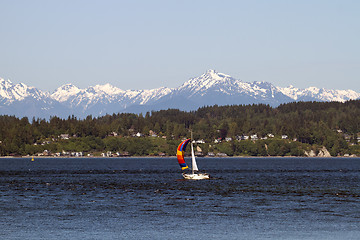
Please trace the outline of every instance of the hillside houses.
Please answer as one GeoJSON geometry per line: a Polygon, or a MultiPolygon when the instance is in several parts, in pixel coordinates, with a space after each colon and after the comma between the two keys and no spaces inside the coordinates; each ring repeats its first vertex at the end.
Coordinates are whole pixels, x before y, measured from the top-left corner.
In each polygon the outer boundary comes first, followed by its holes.
{"type": "MultiPolygon", "coordinates": [[[[230,142],[235,140],[238,141],[242,141],[249,140],[254,141],[261,140],[265,140],[269,138],[275,138],[275,135],[271,133],[268,134],[262,137],[259,137],[258,134],[244,135],[236,135],[234,139],[231,137],[225,137],[224,139],[220,138],[216,138],[214,141],[214,143],[221,143],[223,139],[224,140],[227,142],[230,142]]],[[[287,135],[283,135],[279,137],[282,139],[287,139],[287,135]]]]}

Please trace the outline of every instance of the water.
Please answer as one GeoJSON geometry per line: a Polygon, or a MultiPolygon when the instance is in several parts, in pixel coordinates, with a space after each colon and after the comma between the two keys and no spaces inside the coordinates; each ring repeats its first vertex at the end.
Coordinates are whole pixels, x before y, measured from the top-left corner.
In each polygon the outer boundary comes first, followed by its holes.
{"type": "Polygon", "coordinates": [[[37,159],[33,162],[29,159],[0,159],[0,239],[359,239],[360,233],[360,159],[333,158],[329,159],[289,158],[210,158],[198,159],[198,167],[211,174],[212,179],[199,181],[182,180],[179,167],[175,158],[143,158],[37,159]]]}

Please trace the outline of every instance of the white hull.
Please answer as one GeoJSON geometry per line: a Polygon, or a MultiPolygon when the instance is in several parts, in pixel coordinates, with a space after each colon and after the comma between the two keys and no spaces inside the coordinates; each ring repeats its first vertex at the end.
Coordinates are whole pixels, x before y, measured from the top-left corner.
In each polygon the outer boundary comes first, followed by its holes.
{"type": "Polygon", "coordinates": [[[182,174],[184,178],[184,179],[195,180],[209,179],[209,174],[203,173],[184,173],[182,174]]]}

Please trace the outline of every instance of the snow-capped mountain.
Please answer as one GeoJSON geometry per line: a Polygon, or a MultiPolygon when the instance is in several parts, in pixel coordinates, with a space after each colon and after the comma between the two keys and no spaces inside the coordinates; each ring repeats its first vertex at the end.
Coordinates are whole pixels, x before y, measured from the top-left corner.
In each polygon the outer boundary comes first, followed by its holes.
{"type": "Polygon", "coordinates": [[[278,87],[277,89],[285,95],[291,98],[296,101],[333,101],[344,102],[344,101],[356,99],[360,97],[360,93],[358,93],[352,90],[330,90],[322,88],[310,87],[305,89],[301,89],[293,87],[294,86],[288,86],[290,87],[282,88],[278,87]]]}
{"type": "Polygon", "coordinates": [[[204,104],[202,105],[210,105],[217,104],[221,105],[230,104],[241,104],[266,103],[275,106],[283,102],[293,101],[286,96],[270,83],[264,82],[256,82],[250,83],[235,79],[228,75],[214,71],[216,70],[209,70],[199,77],[193,78],[186,82],[177,89],[177,94],[185,96],[189,99],[195,100],[204,104]]]}
{"type": "Polygon", "coordinates": [[[84,89],[79,88],[71,84],[67,84],[58,88],[52,93],[44,92],[34,87],[29,87],[22,83],[14,84],[9,80],[0,79],[0,115],[7,114],[9,115],[48,118],[52,116],[66,117],[72,115],[83,117],[89,115],[98,116],[121,112],[132,112],[136,113],[162,109],[175,108],[183,110],[194,110],[200,107],[217,104],[222,105],[243,104],[264,103],[273,106],[277,106],[282,103],[297,101],[336,101],[343,102],[348,100],[360,98],[360,94],[352,90],[331,90],[312,87],[301,89],[291,86],[284,88],[275,86],[267,82],[244,82],[222,73],[218,73],[214,70],[209,70],[200,76],[190,79],[177,88],[162,88],[146,90],[123,90],[109,84],[92,86],[84,89]]]}
{"type": "Polygon", "coordinates": [[[39,90],[34,87],[29,87],[26,85],[22,83],[16,84],[15,85],[9,80],[5,80],[0,78],[0,99],[9,103],[11,103],[15,101],[21,101],[28,97],[31,97],[38,100],[49,97],[49,95],[39,90]]]}
{"type": "Polygon", "coordinates": [[[149,90],[129,90],[125,91],[113,86],[109,84],[102,85],[98,85],[84,89],[80,89],[71,84],[66,84],[66,85],[59,87],[55,92],[51,94],[51,97],[61,103],[68,106],[72,109],[72,114],[81,113],[81,115],[91,114],[96,116],[105,114],[123,111],[129,106],[134,105],[143,105],[148,104],[156,100],[169,93],[172,90],[168,88],[161,88],[149,90]]]}
{"type": "Polygon", "coordinates": [[[51,95],[51,97],[55,100],[59,102],[64,102],[76,95],[81,91],[80,89],[72,84],[66,84],[56,89],[51,95]]]}
{"type": "Polygon", "coordinates": [[[0,78],[0,115],[14,115],[20,117],[26,116],[29,117],[38,117],[47,118],[50,116],[55,116],[58,112],[62,113],[67,111],[67,107],[63,106],[53,99],[48,92],[44,92],[34,87],[29,87],[22,83],[17,84],[13,84],[10,80],[5,80],[0,78]]]}

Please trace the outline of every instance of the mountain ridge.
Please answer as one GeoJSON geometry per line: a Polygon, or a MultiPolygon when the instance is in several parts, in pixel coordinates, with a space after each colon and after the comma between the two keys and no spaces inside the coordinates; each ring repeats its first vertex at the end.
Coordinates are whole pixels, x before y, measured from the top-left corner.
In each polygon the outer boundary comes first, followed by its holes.
{"type": "Polygon", "coordinates": [[[138,90],[123,90],[110,84],[92,86],[82,89],[70,83],[60,86],[52,92],[42,91],[34,87],[30,87],[22,83],[14,84],[9,80],[0,79],[0,114],[14,115],[20,117],[24,116],[31,117],[48,118],[52,116],[66,117],[72,115],[79,117],[85,117],[89,115],[98,116],[120,112],[131,112],[135,113],[172,108],[178,108],[186,111],[193,110],[206,105],[213,105],[256,104],[261,103],[268,104],[275,107],[283,103],[298,101],[336,101],[343,102],[360,98],[360,94],[352,90],[336,90],[312,87],[302,89],[291,86],[287,87],[278,87],[268,82],[245,82],[214,70],[208,70],[200,76],[192,78],[176,88],[161,87],[156,89],[138,90]]]}

